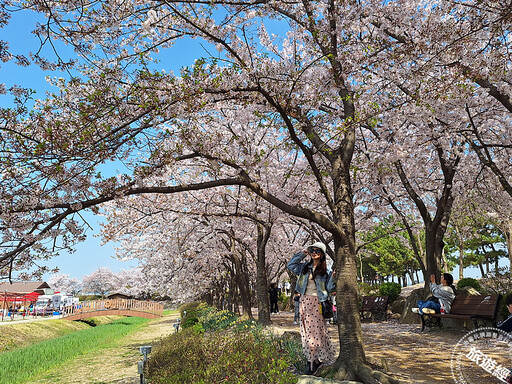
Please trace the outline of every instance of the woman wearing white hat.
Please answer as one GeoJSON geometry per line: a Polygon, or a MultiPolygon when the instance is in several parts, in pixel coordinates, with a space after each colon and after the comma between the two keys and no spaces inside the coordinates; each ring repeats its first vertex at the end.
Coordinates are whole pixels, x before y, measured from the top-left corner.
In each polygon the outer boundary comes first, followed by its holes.
{"type": "Polygon", "coordinates": [[[301,294],[300,305],[300,327],[303,350],[308,362],[308,366],[304,374],[314,375],[322,364],[329,364],[335,361],[335,353],[327,331],[326,321],[320,312],[321,302],[328,300],[329,294],[335,290],[333,274],[327,267],[326,258],[326,245],[320,242],[316,242],[300,252],[294,255],[288,264],[288,269],[298,276],[295,290],[301,294]],[[303,261],[307,256],[311,256],[309,260],[303,261]]]}

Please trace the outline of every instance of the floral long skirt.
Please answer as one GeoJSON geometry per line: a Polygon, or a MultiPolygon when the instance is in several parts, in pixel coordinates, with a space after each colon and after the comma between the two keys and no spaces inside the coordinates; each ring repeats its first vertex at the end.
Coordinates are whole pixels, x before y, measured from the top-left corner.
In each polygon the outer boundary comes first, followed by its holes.
{"type": "Polygon", "coordinates": [[[300,324],[301,338],[304,355],[308,361],[313,361],[318,360],[328,365],[335,361],[335,352],[329,337],[327,329],[326,321],[320,312],[320,302],[316,296],[309,296],[303,295],[300,299],[300,324]]]}

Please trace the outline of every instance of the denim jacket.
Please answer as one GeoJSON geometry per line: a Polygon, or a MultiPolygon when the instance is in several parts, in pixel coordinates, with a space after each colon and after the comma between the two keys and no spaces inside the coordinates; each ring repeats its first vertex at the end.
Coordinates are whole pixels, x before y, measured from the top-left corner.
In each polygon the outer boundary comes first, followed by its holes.
{"type": "MultiPolygon", "coordinates": [[[[301,251],[302,252],[297,253],[292,257],[287,266],[289,270],[298,276],[295,290],[302,295],[305,294],[307,288],[308,280],[312,271],[310,268],[306,274],[302,274],[303,266],[308,263],[302,261],[307,255],[301,251]]],[[[335,279],[333,278],[331,270],[327,270],[326,276],[317,276],[315,280],[319,302],[327,301],[329,294],[335,290],[335,279]]]]}

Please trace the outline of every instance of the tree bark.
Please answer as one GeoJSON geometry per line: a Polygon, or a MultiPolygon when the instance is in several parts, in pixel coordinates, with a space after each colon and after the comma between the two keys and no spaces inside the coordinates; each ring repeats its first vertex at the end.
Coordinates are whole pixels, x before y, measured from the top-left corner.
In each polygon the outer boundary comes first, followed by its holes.
{"type": "Polygon", "coordinates": [[[441,272],[440,268],[442,264],[442,252],[444,245],[443,239],[445,231],[438,226],[430,224],[425,226],[426,236],[426,251],[427,271],[426,276],[424,276],[425,283],[425,287],[428,287],[430,282],[429,278],[433,273],[436,277],[436,281],[440,281],[441,272]]]}
{"type": "Polygon", "coordinates": [[[361,373],[366,365],[366,360],[359,313],[359,296],[357,278],[357,273],[354,211],[349,169],[351,160],[342,156],[343,161],[336,164],[333,175],[338,232],[332,234],[334,243],[335,254],[336,298],[338,310],[338,326],[340,347],[340,353],[336,362],[340,375],[343,371],[348,370],[346,377],[358,377],[366,383],[372,378],[367,378],[361,373]]]}
{"type": "Polygon", "coordinates": [[[337,284],[336,295],[336,301],[338,309],[338,323],[339,337],[341,349],[338,360],[346,365],[355,364],[363,364],[366,360],[363,346],[362,333],[359,314],[359,307],[357,283],[357,272],[354,253],[351,254],[351,247],[354,243],[350,239],[351,234],[347,233],[348,240],[337,236],[334,238],[336,251],[336,280],[337,284]]]}
{"type": "Polygon", "coordinates": [[[429,284],[429,277],[434,274],[437,280],[440,281],[440,267],[442,264],[442,259],[444,244],[444,238],[450,218],[454,199],[452,192],[452,184],[459,161],[461,157],[456,157],[453,159],[445,159],[445,155],[442,147],[437,147],[437,154],[444,178],[441,196],[437,201],[435,214],[433,219],[427,206],[410,182],[402,165],[400,162],[395,163],[397,172],[403,185],[412,201],[414,202],[423,220],[425,232],[426,273],[424,277],[425,285],[425,290],[429,284]]]}
{"type": "Polygon", "coordinates": [[[270,236],[271,231],[270,227],[266,227],[260,223],[257,223],[257,259],[256,263],[257,273],[256,285],[258,312],[258,323],[264,325],[268,325],[271,323],[270,316],[270,304],[268,290],[269,286],[267,277],[266,264],[266,245],[270,236]]]}
{"type": "Polygon", "coordinates": [[[233,254],[233,262],[235,267],[236,275],[236,280],[240,294],[240,301],[242,308],[242,314],[247,316],[251,318],[253,317],[252,313],[251,304],[251,296],[249,284],[249,277],[246,271],[247,268],[244,266],[245,262],[245,258],[240,258],[233,254]]]}
{"type": "Polygon", "coordinates": [[[479,263],[478,266],[480,270],[481,274],[481,277],[484,278],[485,276],[485,271],[484,271],[482,263],[479,263]]]}
{"type": "Polygon", "coordinates": [[[464,249],[463,236],[460,229],[459,230],[459,226],[455,223],[454,226],[458,243],[458,249],[459,255],[458,259],[459,271],[459,279],[462,279],[464,276],[463,270],[464,266],[464,249]]]}

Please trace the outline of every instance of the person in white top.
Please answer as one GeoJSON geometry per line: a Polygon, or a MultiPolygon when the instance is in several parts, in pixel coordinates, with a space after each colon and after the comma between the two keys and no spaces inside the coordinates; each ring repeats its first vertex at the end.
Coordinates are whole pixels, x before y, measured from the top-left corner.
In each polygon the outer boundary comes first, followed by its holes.
{"type": "Polygon", "coordinates": [[[426,300],[420,300],[417,302],[418,306],[417,308],[411,308],[414,313],[424,314],[441,313],[441,308],[443,308],[444,313],[449,313],[451,309],[451,305],[456,295],[456,290],[453,284],[453,276],[448,273],[444,273],[441,277],[441,284],[436,284],[435,274],[430,276],[430,289],[432,293],[432,296],[426,300]]]}

